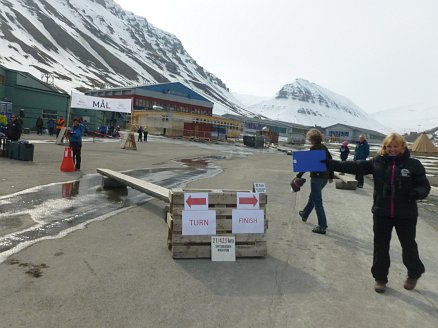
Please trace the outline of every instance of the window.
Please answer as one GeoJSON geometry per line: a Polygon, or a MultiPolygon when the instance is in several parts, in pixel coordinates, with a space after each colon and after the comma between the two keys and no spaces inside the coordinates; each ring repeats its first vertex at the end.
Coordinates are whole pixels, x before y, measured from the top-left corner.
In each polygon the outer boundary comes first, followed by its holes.
{"type": "Polygon", "coordinates": [[[53,118],[51,119],[56,120],[58,115],[57,112],[58,111],[50,110],[44,110],[43,108],[42,113],[42,118],[44,119],[48,119],[53,118]]]}
{"type": "Polygon", "coordinates": [[[5,85],[6,81],[6,77],[4,75],[0,75],[0,85],[5,85]]]}

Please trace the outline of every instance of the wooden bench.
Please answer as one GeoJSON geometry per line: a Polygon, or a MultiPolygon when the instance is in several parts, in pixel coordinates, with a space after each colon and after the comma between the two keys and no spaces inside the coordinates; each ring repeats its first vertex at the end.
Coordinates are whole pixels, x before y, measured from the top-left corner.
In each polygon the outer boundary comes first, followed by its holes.
{"type": "Polygon", "coordinates": [[[335,173],[335,177],[338,179],[335,184],[336,185],[336,189],[343,189],[352,190],[356,190],[358,182],[357,181],[354,176],[350,175],[346,175],[338,173],[335,173]]]}
{"type": "Polygon", "coordinates": [[[97,172],[106,177],[110,179],[109,181],[103,180],[103,187],[116,187],[116,182],[120,183],[122,187],[123,186],[128,186],[139,191],[143,192],[156,198],[164,201],[169,203],[170,199],[170,190],[168,189],[143,180],[139,179],[111,170],[107,169],[97,168],[97,172]]]}

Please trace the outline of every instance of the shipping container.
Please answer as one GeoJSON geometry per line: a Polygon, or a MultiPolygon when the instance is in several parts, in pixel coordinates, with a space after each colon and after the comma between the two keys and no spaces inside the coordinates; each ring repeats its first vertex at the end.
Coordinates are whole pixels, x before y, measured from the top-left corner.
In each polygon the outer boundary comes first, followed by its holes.
{"type": "Polygon", "coordinates": [[[185,122],[184,125],[184,129],[183,133],[184,137],[193,138],[206,139],[211,140],[212,128],[212,124],[204,123],[189,123],[185,122]]]}

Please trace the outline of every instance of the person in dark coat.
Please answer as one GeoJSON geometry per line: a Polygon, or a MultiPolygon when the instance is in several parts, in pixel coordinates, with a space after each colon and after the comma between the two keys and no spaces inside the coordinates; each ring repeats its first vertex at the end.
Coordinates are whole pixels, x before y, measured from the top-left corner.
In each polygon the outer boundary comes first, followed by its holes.
{"type": "Polygon", "coordinates": [[[349,158],[348,157],[350,151],[348,146],[348,142],[347,141],[343,141],[340,147],[340,155],[341,161],[345,161],[349,158]]]}
{"type": "Polygon", "coordinates": [[[141,142],[143,139],[143,134],[144,130],[142,126],[141,125],[137,131],[138,135],[138,142],[141,142]]]}
{"type": "Polygon", "coordinates": [[[36,121],[37,136],[38,135],[42,135],[43,133],[43,119],[40,117],[38,117],[36,121]]]}
{"type": "Polygon", "coordinates": [[[55,122],[53,118],[49,118],[47,122],[47,126],[49,133],[50,136],[53,136],[54,134],[55,126],[55,122]]]}
{"type": "Polygon", "coordinates": [[[22,127],[17,118],[14,114],[13,115],[12,113],[10,122],[7,125],[5,129],[5,134],[8,140],[14,141],[18,141],[20,139],[22,131],[22,127]]]}
{"type": "Polygon", "coordinates": [[[69,144],[72,149],[73,154],[73,158],[75,165],[75,171],[79,171],[81,167],[81,155],[82,141],[82,137],[84,130],[83,124],[79,124],[79,120],[75,117],[73,120],[73,125],[70,130],[69,135],[69,144]]]}
{"type": "Polygon", "coordinates": [[[388,280],[388,273],[390,265],[390,259],[389,252],[392,229],[395,228],[402,248],[402,255],[403,263],[407,269],[407,278],[404,284],[404,288],[410,290],[415,288],[417,281],[425,271],[425,267],[420,259],[417,244],[415,240],[418,214],[417,200],[426,198],[431,188],[423,166],[419,160],[411,158],[404,138],[396,133],[390,133],[384,140],[381,150],[375,157],[369,160],[347,161],[343,162],[327,159],[328,169],[340,172],[363,175],[372,174],[374,181],[373,203],[372,207],[373,219],[374,243],[373,264],[371,270],[372,274],[375,279],[375,291],[381,293],[385,291],[388,280]]]}
{"type": "MultiPolygon", "coordinates": [[[[368,158],[369,154],[369,149],[370,151],[369,145],[366,139],[365,140],[365,135],[360,135],[358,144],[356,145],[355,149],[354,160],[365,160],[368,158]]],[[[358,182],[358,187],[363,189],[364,179],[363,175],[359,174],[357,174],[355,178],[358,182]]]]}
{"type": "MultiPolygon", "coordinates": [[[[318,220],[318,226],[313,229],[312,232],[325,235],[327,227],[327,221],[325,211],[323,206],[322,193],[323,188],[326,186],[327,182],[332,183],[333,181],[333,171],[326,171],[322,172],[310,172],[311,182],[311,191],[306,205],[302,211],[298,211],[303,222],[306,222],[313,209],[315,209],[318,220]]],[[[327,159],[331,159],[332,157],[326,146],[321,143],[323,138],[323,136],[319,130],[315,129],[310,129],[306,136],[312,145],[309,150],[325,150],[327,159]]],[[[303,176],[304,172],[301,172],[297,174],[298,179],[303,176]]]]}

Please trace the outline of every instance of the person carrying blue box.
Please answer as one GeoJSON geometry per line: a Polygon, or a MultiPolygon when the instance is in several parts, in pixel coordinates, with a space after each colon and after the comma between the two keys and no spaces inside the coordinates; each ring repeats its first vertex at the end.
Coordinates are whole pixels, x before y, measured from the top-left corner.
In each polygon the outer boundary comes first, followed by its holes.
{"type": "MultiPolygon", "coordinates": [[[[307,221],[308,217],[314,208],[316,212],[318,220],[318,225],[311,231],[320,234],[326,234],[327,224],[326,216],[323,205],[322,192],[323,188],[326,186],[327,182],[332,183],[334,175],[333,171],[329,171],[326,169],[322,171],[313,171],[310,173],[311,183],[311,191],[306,205],[303,210],[299,211],[299,214],[303,222],[307,221]]],[[[319,150],[323,150],[325,153],[325,159],[332,159],[332,157],[326,146],[322,144],[323,136],[319,130],[315,129],[312,129],[307,132],[306,137],[311,144],[310,151],[319,150]]],[[[299,172],[296,177],[301,179],[305,172],[299,172]]],[[[316,161],[319,166],[321,161],[316,161]]],[[[325,168],[325,165],[321,167],[325,168]]]]}

